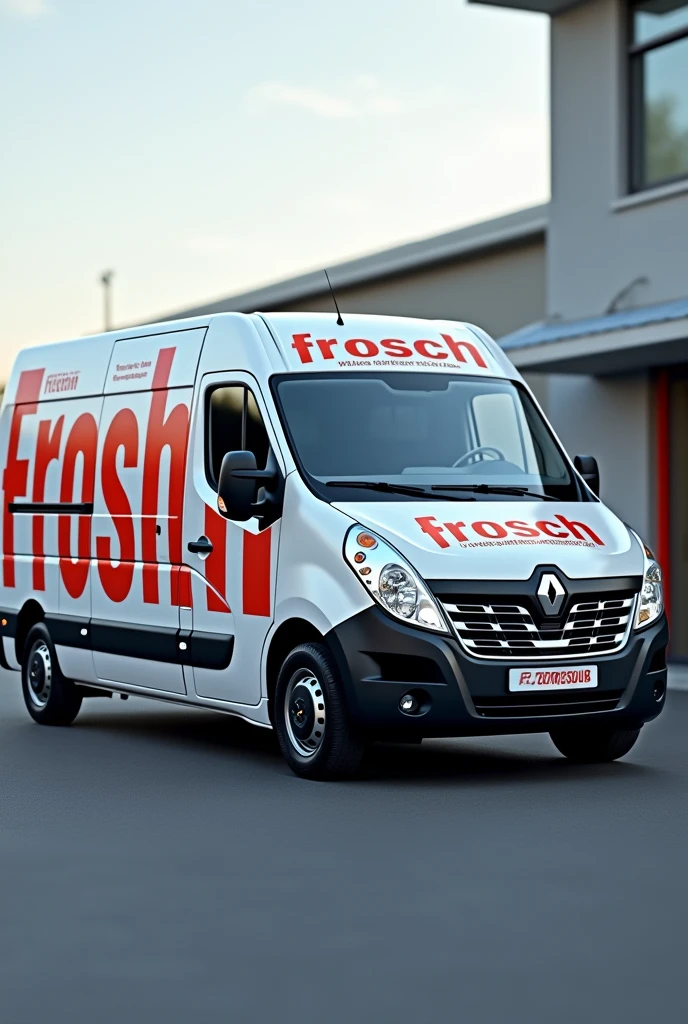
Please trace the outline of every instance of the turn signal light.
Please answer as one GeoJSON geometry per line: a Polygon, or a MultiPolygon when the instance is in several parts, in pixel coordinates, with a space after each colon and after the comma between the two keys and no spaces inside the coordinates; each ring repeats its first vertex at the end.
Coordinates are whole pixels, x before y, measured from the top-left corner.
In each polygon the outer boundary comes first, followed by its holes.
{"type": "Polygon", "coordinates": [[[377,541],[375,537],[370,534],[365,532],[360,532],[357,537],[357,542],[360,547],[368,549],[374,549],[377,545],[377,541]]]}

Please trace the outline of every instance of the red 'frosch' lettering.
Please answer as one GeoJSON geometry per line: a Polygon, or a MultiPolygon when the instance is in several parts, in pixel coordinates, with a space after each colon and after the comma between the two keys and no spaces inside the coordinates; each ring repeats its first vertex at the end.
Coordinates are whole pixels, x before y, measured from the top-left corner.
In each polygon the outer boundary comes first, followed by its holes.
{"type": "MultiPolygon", "coordinates": [[[[172,564],[169,599],[173,605],[191,606],[191,573],[182,566],[182,523],[189,428],[189,407],[181,400],[168,411],[167,402],[176,392],[167,388],[176,349],[164,347],[157,355],[143,451],[141,507],[134,512],[120,472],[140,466],[140,427],[135,412],[127,407],[117,410],[104,437],[98,470],[104,503],[117,535],[97,535],[91,552],[92,515],[63,511],[57,518],[57,550],[59,570],[66,593],[75,600],[83,595],[88,583],[91,557],[95,554],[98,575],[106,597],[119,604],[131,593],[136,556],[135,527],[140,522],[143,598],[148,603],[159,603],[157,522],[162,465],[170,466],[166,513],[169,549],[162,557],[172,564]]],[[[55,499],[47,495],[52,462],[59,461],[59,503],[92,505],[94,501],[96,466],[98,458],[98,425],[91,412],[80,412],[62,445],[66,419],[63,409],[72,407],[50,402],[45,408],[55,410],[55,419],[40,420],[35,427],[36,446],[33,460],[19,457],[22,420],[43,408],[39,403],[45,377],[45,368],[21,372],[12,410],[2,482],[4,497],[2,516],[3,547],[2,578],[4,587],[16,587],[15,542],[15,516],[9,509],[17,499],[29,500],[29,467],[33,461],[31,501],[39,503],[55,499]]],[[[214,554],[206,562],[208,610],[228,612],[229,608],[223,597],[226,590],[227,523],[211,509],[206,510],[206,534],[213,540],[214,554]]],[[[254,546],[259,553],[260,583],[246,583],[250,614],[264,614],[269,604],[269,538],[254,546]]],[[[45,545],[45,515],[36,513],[31,520],[32,581],[35,592],[46,590],[45,545]]],[[[254,571],[252,548],[243,570],[248,579],[254,571]]],[[[331,343],[326,340],[317,343],[321,351],[331,343]]],[[[51,378],[67,378],[75,375],[53,374],[51,378]]]]}
{"type": "MultiPolygon", "coordinates": [[[[441,340],[433,339],[418,339],[411,344],[399,339],[389,338],[377,342],[367,338],[351,338],[343,341],[343,348],[347,355],[355,360],[372,360],[381,355],[401,360],[413,358],[416,353],[426,360],[443,361],[449,360],[453,364],[464,364],[471,362],[478,367],[487,368],[487,363],[478,345],[465,339],[455,339],[451,334],[441,333],[441,340]]],[[[329,360],[336,358],[334,350],[339,344],[338,339],[317,339],[314,344],[309,333],[293,334],[291,347],[296,351],[302,364],[312,363],[319,352],[322,359],[329,360]]]]}
{"type": "Polygon", "coordinates": [[[481,536],[490,539],[500,539],[507,536],[507,531],[505,527],[497,523],[489,521],[479,521],[472,524],[473,530],[481,536]]]}
{"type": "Polygon", "coordinates": [[[397,339],[384,339],[380,342],[385,355],[396,358],[411,358],[413,354],[412,349],[402,341],[397,339]]]}
{"type": "MultiPolygon", "coordinates": [[[[156,516],[158,509],[158,499],[160,468],[163,449],[167,447],[170,453],[168,509],[169,562],[174,565],[182,564],[182,522],[185,474],[189,424],[189,410],[185,403],[178,403],[165,418],[168,393],[167,386],[176,348],[165,348],[159,352],[153,379],[153,391],[146,435],[143,474],[142,514],[143,598],[145,603],[157,604],[159,600],[157,551],[156,516]]],[[[174,588],[171,599],[174,604],[178,598],[178,589],[174,588]]]]}
{"type": "MultiPolygon", "coordinates": [[[[419,525],[422,531],[427,534],[436,542],[438,546],[445,549],[450,547],[450,544],[443,535],[443,527],[436,522],[433,516],[416,517],[416,521],[419,525]]],[[[451,524],[445,524],[449,529],[451,524]]]]}
{"type": "Polygon", "coordinates": [[[26,370],[20,374],[10,427],[6,463],[3,475],[4,504],[3,509],[3,584],[8,587],[15,587],[14,532],[14,518],[9,509],[10,504],[20,497],[25,497],[27,489],[29,460],[18,458],[19,442],[22,420],[25,415],[35,415],[45,369],[26,370]]]}
{"type": "MultiPolygon", "coordinates": [[[[68,436],[63,459],[60,494],[60,503],[92,503],[94,496],[95,472],[98,436],[96,420],[91,413],[82,413],[75,421],[68,436]],[[83,460],[81,490],[80,496],[74,494],[77,458],[80,454],[83,460]]],[[[71,534],[72,516],[67,514],[58,516],[58,548],[60,571],[65,588],[70,596],[76,599],[82,595],[88,581],[90,550],[91,515],[79,515],[77,525],[77,556],[73,557],[71,551],[71,534]]]]}
{"type": "Polygon", "coordinates": [[[118,411],[112,420],[104,441],[101,470],[101,484],[105,503],[118,536],[119,550],[118,564],[114,565],[110,537],[96,536],[96,552],[100,581],[107,596],[115,602],[122,602],[129,593],[133,581],[135,550],[134,525],[131,516],[131,505],[117,472],[117,452],[123,448],[123,468],[134,468],[138,461],[139,437],[137,420],[133,411],[125,408],[118,411]]]}
{"type": "MultiPolygon", "coordinates": [[[[41,420],[39,424],[32,492],[32,501],[38,503],[45,501],[45,484],[48,467],[52,461],[59,459],[61,440],[65,415],[61,415],[53,425],[51,420],[41,420]]],[[[34,557],[32,570],[33,588],[37,591],[45,591],[45,536],[45,516],[35,514],[32,525],[32,548],[34,557]]]]}
{"type": "Polygon", "coordinates": [[[539,520],[533,525],[517,520],[509,520],[503,524],[491,521],[476,521],[471,524],[446,522],[441,524],[432,516],[415,517],[423,533],[429,536],[441,549],[447,549],[452,545],[445,535],[446,531],[461,544],[484,544],[486,540],[496,543],[518,543],[517,538],[539,538],[544,543],[551,539],[560,540],[569,540],[604,546],[604,542],[592,528],[585,523],[572,521],[557,513],[553,518],[559,522],[539,520]]]}

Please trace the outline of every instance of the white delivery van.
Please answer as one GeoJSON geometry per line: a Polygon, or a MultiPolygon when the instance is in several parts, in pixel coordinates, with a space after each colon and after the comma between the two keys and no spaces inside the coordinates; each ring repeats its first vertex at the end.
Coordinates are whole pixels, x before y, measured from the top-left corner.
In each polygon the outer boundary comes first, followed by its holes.
{"type": "Polygon", "coordinates": [[[20,674],[27,709],[39,724],[71,724],[85,697],[133,694],[226,712],[276,731],[285,758],[296,773],[316,779],[350,775],[371,740],[414,741],[427,737],[548,732],[563,755],[579,760],[610,760],[628,753],[643,725],[661,712],[665,697],[667,628],[659,567],[644,542],[599,501],[595,459],[570,461],[522,379],[496,344],[479,329],[463,323],[346,315],[343,325],[327,314],[228,314],[149,326],[22,351],[6,389],[0,420],[3,498],[0,661],[20,674]]]}

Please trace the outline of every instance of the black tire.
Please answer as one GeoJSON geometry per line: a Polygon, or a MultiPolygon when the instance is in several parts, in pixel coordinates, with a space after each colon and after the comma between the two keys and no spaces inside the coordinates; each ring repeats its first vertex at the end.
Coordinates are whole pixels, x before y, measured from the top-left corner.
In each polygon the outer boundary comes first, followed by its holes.
{"type": "Polygon", "coordinates": [[[588,728],[579,729],[566,729],[556,730],[550,733],[551,739],[561,754],[570,760],[580,763],[602,763],[611,762],[625,756],[633,747],[640,733],[640,727],[633,729],[588,728]]]}
{"type": "Polygon", "coordinates": [[[82,696],[75,684],[64,677],[59,667],[54,647],[47,628],[44,623],[39,623],[31,628],[25,642],[22,660],[22,689],[25,703],[31,717],[40,724],[58,726],[69,726],[76,718],[82,703],[82,696]]]}
{"type": "Polygon", "coordinates": [[[363,739],[349,719],[340,677],[332,655],[326,646],[307,642],[293,650],[284,661],[277,679],[273,717],[275,729],[283,755],[294,773],[302,777],[317,780],[331,780],[349,778],[355,774],[360,764],[365,748],[363,739]]]}

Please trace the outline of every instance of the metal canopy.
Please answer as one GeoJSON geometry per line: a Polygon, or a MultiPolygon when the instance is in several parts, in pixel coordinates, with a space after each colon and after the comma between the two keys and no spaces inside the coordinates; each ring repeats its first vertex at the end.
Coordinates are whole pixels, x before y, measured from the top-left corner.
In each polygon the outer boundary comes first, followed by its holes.
{"type": "Polygon", "coordinates": [[[500,339],[499,344],[519,370],[558,373],[577,373],[601,375],[636,371],[654,366],[688,362],[688,297],[673,301],[574,321],[555,321],[531,325],[500,339]]]}
{"type": "Polygon", "coordinates": [[[560,14],[575,7],[580,6],[588,0],[468,0],[472,3],[478,3],[515,9],[519,9],[538,12],[553,15],[560,14]]]}

